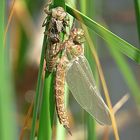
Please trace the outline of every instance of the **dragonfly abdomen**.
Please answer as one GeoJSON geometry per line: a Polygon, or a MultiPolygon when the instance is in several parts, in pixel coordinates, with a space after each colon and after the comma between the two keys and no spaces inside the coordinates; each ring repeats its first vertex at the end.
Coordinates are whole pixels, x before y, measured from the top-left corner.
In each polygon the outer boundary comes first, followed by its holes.
{"type": "Polygon", "coordinates": [[[64,60],[63,57],[60,61],[60,62],[57,66],[56,74],[55,87],[55,94],[56,104],[56,108],[59,120],[60,123],[67,129],[70,134],[71,134],[70,129],[68,118],[67,113],[65,109],[64,98],[64,94],[65,78],[65,67],[64,60]]]}
{"type": "Polygon", "coordinates": [[[50,44],[46,50],[45,58],[46,62],[46,70],[50,72],[52,72],[56,69],[56,65],[59,59],[59,55],[58,55],[60,48],[60,47],[59,43],[54,43],[56,44],[50,44]]]}
{"type": "Polygon", "coordinates": [[[48,59],[46,61],[46,70],[50,72],[53,72],[55,70],[58,57],[49,58],[48,56],[48,59]]]}

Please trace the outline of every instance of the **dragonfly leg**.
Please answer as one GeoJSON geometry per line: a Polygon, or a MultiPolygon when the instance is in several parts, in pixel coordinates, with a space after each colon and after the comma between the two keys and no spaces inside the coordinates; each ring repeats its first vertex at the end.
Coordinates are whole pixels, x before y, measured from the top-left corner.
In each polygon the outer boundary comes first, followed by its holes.
{"type": "Polygon", "coordinates": [[[52,1],[50,0],[49,1],[46,5],[45,4],[44,11],[47,15],[51,15],[50,5],[52,4],[52,1]]]}
{"type": "Polygon", "coordinates": [[[42,27],[46,26],[47,24],[47,17],[46,17],[43,22],[42,27]]]}
{"type": "Polygon", "coordinates": [[[60,45],[60,49],[59,47],[58,51],[56,51],[52,57],[56,57],[65,47],[64,45],[60,45]]]}
{"type": "Polygon", "coordinates": [[[51,11],[49,8],[52,3],[52,1],[51,0],[45,5],[44,10],[44,11],[47,15],[47,16],[44,21],[42,25],[42,27],[46,26],[47,24],[47,17],[51,15],[52,12],[51,11]]]}

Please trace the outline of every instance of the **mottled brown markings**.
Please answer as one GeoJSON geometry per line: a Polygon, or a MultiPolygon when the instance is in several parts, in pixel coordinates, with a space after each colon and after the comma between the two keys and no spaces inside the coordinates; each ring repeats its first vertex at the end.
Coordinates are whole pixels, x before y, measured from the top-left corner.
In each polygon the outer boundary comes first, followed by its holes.
{"type": "Polygon", "coordinates": [[[64,65],[68,65],[66,63],[66,58],[64,57],[62,57],[58,65],[57,64],[56,73],[55,88],[55,94],[56,104],[56,108],[59,120],[59,121],[64,127],[65,128],[66,128],[69,133],[70,135],[71,133],[69,123],[69,122],[66,110],[65,111],[64,96],[65,78],[65,72],[66,66],[64,65]]]}
{"type": "Polygon", "coordinates": [[[43,21],[43,26],[48,25],[48,30],[43,33],[46,35],[47,35],[48,43],[46,49],[45,59],[46,61],[46,70],[50,72],[52,72],[56,70],[56,65],[58,61],[59,57],[59,52],[63,51],[60,45],[62,42],[60,35],[60,34],[62,31],[65,35],[66,33],[66,28],[68,25],[68,18],[67,14],[63,8],[62,7],[58,7],[50,9],[50,6],[52,3],[50,0],[46,6],[45,5],[44,12],[45,12],[47,16],[44,22],[43,21]]]}
{"type": "Polygon", "coordinates": [[[60,80],[56,80],[56,85],[61,86],[63,84],[65,84],[60,80]]]}

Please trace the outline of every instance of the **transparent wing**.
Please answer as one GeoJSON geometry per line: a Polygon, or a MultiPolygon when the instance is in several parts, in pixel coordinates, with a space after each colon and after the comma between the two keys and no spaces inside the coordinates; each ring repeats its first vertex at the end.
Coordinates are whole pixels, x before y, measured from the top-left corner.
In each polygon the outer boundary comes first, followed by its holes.
{"type": "Polygon", "coordinates": [[[76,59],[71,61],[68,67],[66,74],[66,81],[70,90],[72,93],[74,97],[81,106],[84,109],[92,116],[101,124],[103,125],[105,124],[110,125],[111,123],[109,110],[107,106],[104,102],[95,84],[94,78],[90,67],[88,62],[86,58],[82,55],[76,59]]]}

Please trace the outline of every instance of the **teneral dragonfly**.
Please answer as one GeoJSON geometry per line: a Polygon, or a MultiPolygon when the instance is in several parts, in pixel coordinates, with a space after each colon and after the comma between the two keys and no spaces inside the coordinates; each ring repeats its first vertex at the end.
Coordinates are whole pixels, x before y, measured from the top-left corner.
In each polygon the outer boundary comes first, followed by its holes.
{"type": "Polygon", "coordinates": [[[95,83],[94,77],[92,73],[92,71],[88,62],[85,56],[84,55],[84,49],[82,45],[84,36],[84,33],[82,29],[76,29],[72,30],[70,36],[68,40],[63,43],[65,44],[63,44],[66,50],[66,52],[67,60],[61,64],[65,71],[65,79],[71,92],[72,92],[73,96],[83,109],[85,109],[91,116],[95,118],[96,121],[103,125],[109,125],[111,124],[110,113],[108,108],[100,94],[98,89],[95,83]]]}

